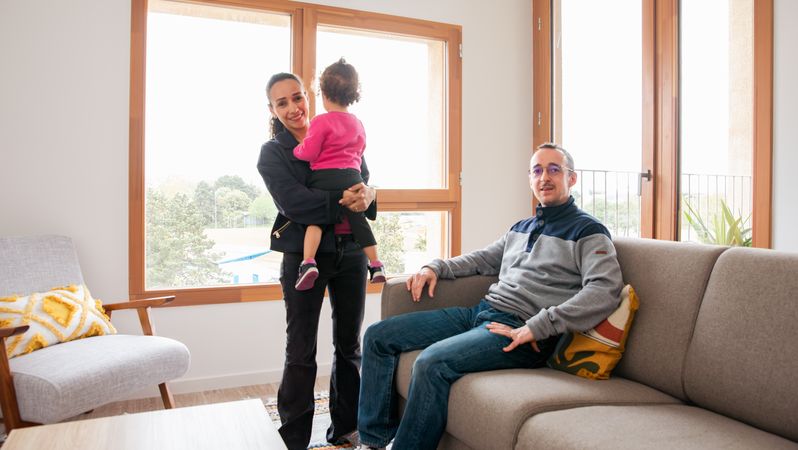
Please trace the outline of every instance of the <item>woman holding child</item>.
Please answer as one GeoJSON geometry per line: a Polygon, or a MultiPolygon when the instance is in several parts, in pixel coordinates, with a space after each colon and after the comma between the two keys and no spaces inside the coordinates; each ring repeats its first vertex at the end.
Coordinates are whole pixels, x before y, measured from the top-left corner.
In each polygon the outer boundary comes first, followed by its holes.
{"type": "Polygon", "coordinates": [[[332,314],[334,352],[330,385],[330,404],[331,424],[327,432],[327,441],[339,444],[351,439],[357,425],[357,410],[360,380],[360,334],[363,317],[369,262],[342,211],[362,213],[373,220],[376,216],[375,190],[365,185],[368,180],[368,169],[361,157],[358,165],[361,182],[347,185],[347,189],[331,190],[310,187],[313,176],[311,164],[294,156],[296,147],[305,141],[310,129],[307,92],[300,78],[288,72],[273,75],[267,84],[272,138],[262,146],[258,163],[258,169],[279,211],[271,235],[271,249],[283,253],[280,280],[285,301],[287,325],[286,359],[278,396],[278,409],[282,424],[279,431],[289,450],[305,449],[310,440],[314,410],[314,389],[317,367],[315,359],[319,319],[325,288],[329,291],[332,314]],[[309,254],[305,241],[305,231],[311,224],[321,229],[317,247],[309,254]],[[309,258],[316,275],[311,283],[301,283],[301,266],[307,271],[309,258]]]}

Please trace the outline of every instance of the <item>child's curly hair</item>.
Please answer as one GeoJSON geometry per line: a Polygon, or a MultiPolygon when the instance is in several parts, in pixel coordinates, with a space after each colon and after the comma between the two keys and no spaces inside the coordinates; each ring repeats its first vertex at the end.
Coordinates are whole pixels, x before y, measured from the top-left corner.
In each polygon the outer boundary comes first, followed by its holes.
{"type": "Polygon", "coordinates": [[[343,57],[336,62],[327,67],[322,74],[320,80],[320,87],[321,91],[326,98],[331,101],[342,106],[348,106],[360,100],[360,87],[358,78],[358,74],[354,67],[346,62],[343,57]]]}

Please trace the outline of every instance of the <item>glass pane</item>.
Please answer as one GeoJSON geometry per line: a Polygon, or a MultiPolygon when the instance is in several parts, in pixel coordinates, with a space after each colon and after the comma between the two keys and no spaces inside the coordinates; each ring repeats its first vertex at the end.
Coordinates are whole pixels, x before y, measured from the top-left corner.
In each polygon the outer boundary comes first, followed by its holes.
{"type": "Polygon", "coordinates": [[[554,0],[553,124],[555,140],[573,155],[579,179],[572,192],[579,206],[602,221],[614,236],[640,236],[640,197],[639,174],[642,163],[642,0],[615,0],[611,2],[600,2],[593,0],[554,0]]]}
{"type": "Polygon", "coordinates": [[[680,240],[731,245],[750,245],[750,223],[752,200],[753,108],[753,0],[705,0],[681,2],[680,57],[681,84],[680,101],[680,149],[681,167],[680,196],[682,200],[680,219],[680,240]]]}
{"type": "Polygon", "coordinates": [[[268,253],[268,235],[276,210],[255,167],[260,146],[268,137],[268,113],[265,84],[270,74],[290,70],[290,16],[244,10],[151,0],[149,4],[147,47],[145,171],[145,285],[147,289],[202,286],[277,281],[279,256],[268,253]]]}
{"type": "Polygon", "coordinates": [[[414,273],[435,258],[443,258],[448,253],[447,248],[448,212],[379,212],[376,222],[370,222],[377,241],[380,259],[385,265],[389,275],[414,273]]]}
{"type": "MultiPolygon", "coordinates": [[[[445,88],[445,46],[443,41],[397,36],[384,33],[369,32],[320,26],[318,30],[316,64],[319,76],[327,66],[343,57],[357,69],[361,86],[361,100],[348,109],[364,123],[367,137],[366,159],[371,175],[370,184],[384,188],[437,189],[446,187],[445,88]]],[[[324,111],[320,98],[316,104],[318,113],[324,111]]]]}

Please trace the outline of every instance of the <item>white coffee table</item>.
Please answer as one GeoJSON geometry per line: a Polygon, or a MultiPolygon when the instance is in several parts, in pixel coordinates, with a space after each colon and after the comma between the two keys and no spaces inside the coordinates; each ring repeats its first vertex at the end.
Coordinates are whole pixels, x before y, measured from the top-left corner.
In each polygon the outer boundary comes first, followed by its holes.
{"type": "Polygon", "coordinates": [[[123,449],[127,450],[226,449],[287,449],[271,421],[261,401],[256,399],[180,408],[38,426],[13,430],[1,450],[38,450],[42,449],[57,450],[94,450],[123,449]]]}

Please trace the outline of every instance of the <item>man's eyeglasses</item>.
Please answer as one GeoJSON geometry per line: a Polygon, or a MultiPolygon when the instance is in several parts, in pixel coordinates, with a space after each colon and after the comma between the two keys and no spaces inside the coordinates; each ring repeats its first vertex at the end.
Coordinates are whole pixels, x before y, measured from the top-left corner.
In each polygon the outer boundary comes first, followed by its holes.
{"type": "Polygon", "coordinates": [[[555,164],[549,164],[545,169],[541,166],[536,166],[529,171],[529,173],[532,177],[536,179],[540,178],[543,174],[544,170],[546,170],[549,176],[553,178],[560,176],[563,172],[568,171],[573,172],[572,169],[555,164]]]}

